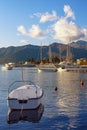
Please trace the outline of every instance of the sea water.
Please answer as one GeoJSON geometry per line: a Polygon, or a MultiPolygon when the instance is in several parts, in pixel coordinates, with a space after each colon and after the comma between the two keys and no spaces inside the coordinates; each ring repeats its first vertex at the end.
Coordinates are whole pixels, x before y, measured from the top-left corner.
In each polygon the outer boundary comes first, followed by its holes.
{"type": "Polygon", "coordinates": [[[6,98],[8,94],[9,85],[13,82],[17,80],[21,80],[22,78],[22,70],[19,66],[18,68],[13,68],[12,70],[4,71],[3,72],[0,68],[0,130],[31,130],[29,129],[36,130],[87,130],[87,74],[85,73],[81,73],[61,72],[38,72],[37,68],[23,68],[23,79],[31,81],[38,85],[42,88],[44,92],[43,101],[44,110],[42,114],[40,119],[37,121],[36,122],[27,120],[23,121],[23,120],[16,121],[16,119],[14,123],[8,123],[8,113],[9,109],[6,98]],[[84,83],[82,86],[81,81],[85,82],[84,83]],[[57,87],[57,89],[55,92],[55,87],[57,87]]]}

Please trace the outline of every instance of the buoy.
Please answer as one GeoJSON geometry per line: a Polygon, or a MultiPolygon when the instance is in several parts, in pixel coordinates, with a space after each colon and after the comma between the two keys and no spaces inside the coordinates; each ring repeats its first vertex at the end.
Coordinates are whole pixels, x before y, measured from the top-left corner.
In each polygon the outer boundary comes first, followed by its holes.
{"type": "Polygon", "coordinates": [[[82,79],[80,82],[81,87],[82,86],[84,86],[84,81],[82,79]]]}
{"type": "Polygon", "coordinates": [[[58,89],[57,85],[55,88],[55,91],[59,90],[58,89]]]}

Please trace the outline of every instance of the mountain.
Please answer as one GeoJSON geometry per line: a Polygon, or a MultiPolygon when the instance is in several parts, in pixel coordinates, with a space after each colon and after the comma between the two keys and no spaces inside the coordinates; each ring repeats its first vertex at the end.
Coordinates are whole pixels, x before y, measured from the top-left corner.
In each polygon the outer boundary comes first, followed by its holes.
{"type": "Polygon", "coordinates": [[[22,46],[18,47],[10,46],[12,47],[2,48],[0,50],[0,63],[13,62],[25,61],[30,58],[37,59],[37,55],[39,51],[39,46],[34,46],[29,44],[29,45],[22,46]]]}
{"type": "MultiPolygon", "coordinates": [[[[0,63],[14,62],[25,61],[30,60],[28,59],[33,59],[37,61],[41,58],[40,57],[41,46],[39,46],[28,44],[30,45],[20,46],[16,47],[12,46],[6,48],[2,47],[4,48],[0,48],[0,63]]],[[[75,42],[72,42],[70,45],[70,51],[72,54],[73,59],[82,58],[87,58],[87,42],[85,41],[79,41],[75,42]]],[[[66,56],[67,45],[66,44],[58,43],[55,42],[50,45],[51,46],[52,56],[58,56],[58,58],[60,54],[60,50],[61,50],[61,54],[63,57],[67,57],[66,56]]],[[[43,59],[48,58],[48,54],[49,46],[44,46],[43,45],[42,50],[43,59]]]]}
{"type": "Polygon", "coordinates": [[[72,41],[71,46],[75,48],[87,48],[87,42],[85,41],[79,40],[81,41],[73,42],[72,41]]]}

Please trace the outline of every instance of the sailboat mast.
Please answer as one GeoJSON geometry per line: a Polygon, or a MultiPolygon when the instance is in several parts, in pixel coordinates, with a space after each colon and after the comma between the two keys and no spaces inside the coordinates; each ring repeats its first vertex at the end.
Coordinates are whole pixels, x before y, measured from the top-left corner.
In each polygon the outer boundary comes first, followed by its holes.
{"type": "Polygon", "coordinates": [[[61,63],[61,45],[59,45],[59,57],[61,63]]]}
{"type": "Polygon", "coordinates": [[[67,44],[67,53],[66,60],[69,61],[70,61],[70,46],[71,45],[67,44]]]}
{"type": "Polygon", "coordinates": [[[67,53],[66,60],[69,61],[72,59],[72,55],[70,51],[70,44],[67,44],[67,53]]]}
{"type": "Polygon", "coordinates": [[[42,44],[41,42],[40,53],[40,58],[42,64],[42,44]]]}
{"type": "Polygon", "coordinates": [[[52,63],[52,55],[51,50],[51,46],[49,44],[49,62],[52,63]]]}

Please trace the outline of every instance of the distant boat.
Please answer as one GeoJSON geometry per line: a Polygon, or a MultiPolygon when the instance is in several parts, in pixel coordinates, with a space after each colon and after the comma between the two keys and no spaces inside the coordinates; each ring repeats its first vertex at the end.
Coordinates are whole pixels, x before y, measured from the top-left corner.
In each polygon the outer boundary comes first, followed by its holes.
{"type": "Polygon", "coordinates": [[[51,56],[52,58],[51,53],[51,47],[49,45],[49,63],[47,63],[43,64],[42,57],[42,45],[41,47],[41,55],[40,53],[41,58],[41,62],[39,66],[38,65],[38,70],[39,72],[43,71],[48,72],[56,72],[57,70],[56,66],[52,63],[52,59],[51,56]]]}
{"type": "Polygon", "coordinates": [[[15,67],[36,67],[35,64],[34,64],[30,62],[27,62],[27,61],[23,64],[15,64],[15,67]]]}
{"type": "Polygon", "coordinates": [[[29,81],[17,81],[15,82],[11,85],[9,86],[11,87],[16,83],[21,82],[19,83],[24,83],[24,85],[20,85],[22,86],[16,88],[11,91],[9,91],[7,99],[8,103],[10,109],[16,110],[27,109],[35,109],[40,105],[42,100],[41,100],[43,96],[43,93],[42,88],[37,85],[34,84],[29,81]]]}
{"type": "Polygon", "coordinates": [[[79,65],[75,65],[69,62],[63,61],[64,62],[60,62],[57,67],[58,67],[58,72],[71,71],[73,71],[77,69],[78,67],[79,69],[79,65]]]}
{"type": "Polygon", "coordinates": [[[5,64],[4,67],[3,65],[1,69],[4,70],[12,70],[13,68],[14,67],[9,64],[5,64]]]}
{"type": "Polygon", "coordinates": [[[46,64],[40,64],[38,68],[39,73],[40,71],[49,72],[56,72],[57,70],[57,69],[53,63],[50,63],[46,64]]]}
{"type": "Polygon", "coordinates": [[[63,62],[65,61],[61,62],[57,65],[58,72],[70,72],[83,73],[87,73],[87,66],[83,66],[76,64],[68,63],[70,62],[63,62]]]}

